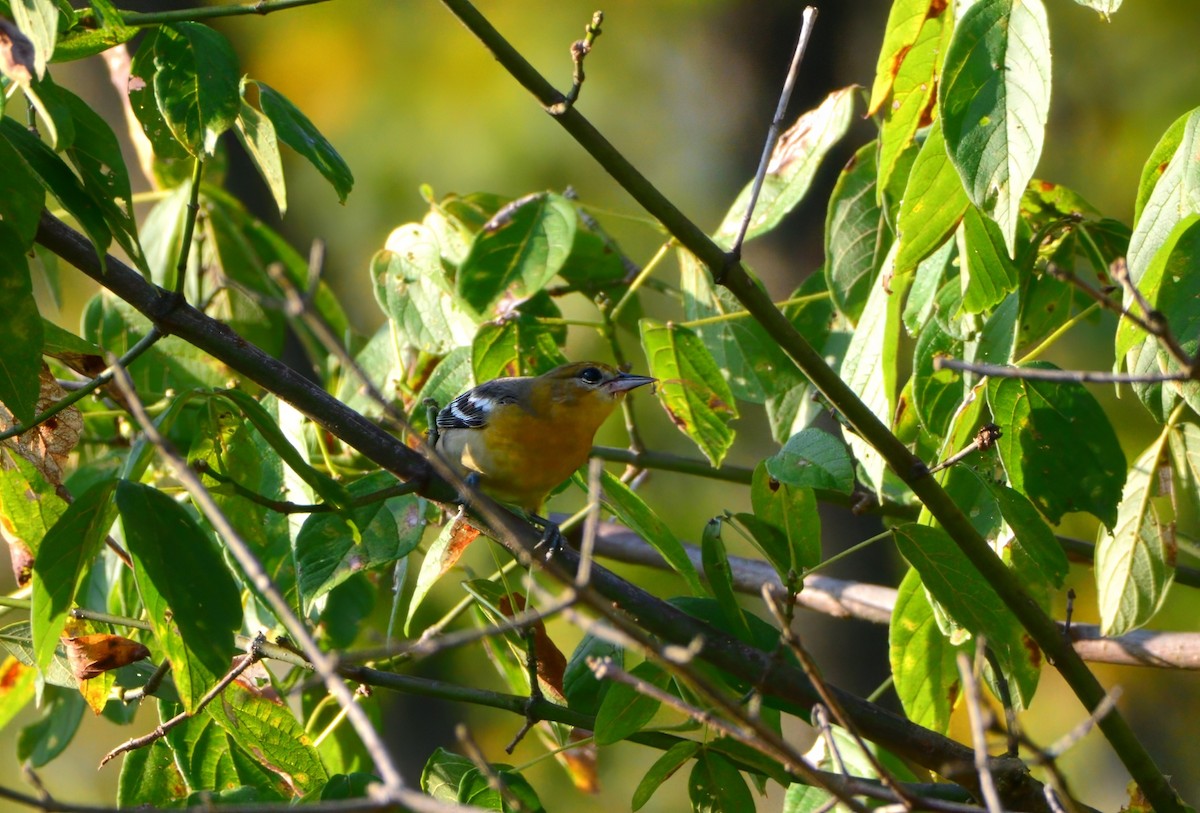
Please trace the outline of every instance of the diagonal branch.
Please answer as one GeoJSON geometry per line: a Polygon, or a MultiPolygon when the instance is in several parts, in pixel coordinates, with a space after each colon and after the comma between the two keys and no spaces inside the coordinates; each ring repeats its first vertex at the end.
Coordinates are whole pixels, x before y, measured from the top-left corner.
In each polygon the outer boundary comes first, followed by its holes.
{"type": "MultiPolygon", "coordinates": [[[[1058,631],[1057,626],[1025,590],[934,477],[928,477],[928,468],[869,408],[777,308],[736,256],[725,252],[671,202],[573,106],[562,112],[553,111],[554,118],[602,167],[685,247],[694,254],[755,318],[848,423],[865,440],[878,451],[887,464],[915,494],[993,588],[1048,657],[1089,712],[1103,702],[1107,692],[1058,631]]],[[[1114,711],[1100,721],[1101,730],[1156,810],[1184,812],[1183,802],[1123,716],[1114,711]]],[[[443,0],[444,4],[487,47],[506,70],[547,108],[561,100],[563,95],[535,70],[468,0],[443,0]]]]}

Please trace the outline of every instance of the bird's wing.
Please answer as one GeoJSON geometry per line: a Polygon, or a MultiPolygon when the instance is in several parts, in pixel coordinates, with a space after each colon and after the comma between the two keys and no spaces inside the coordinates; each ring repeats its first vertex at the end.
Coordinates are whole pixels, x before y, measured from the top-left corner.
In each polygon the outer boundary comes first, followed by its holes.
{"type": "Polygon", "coordinates": [[[459,396],[439,412],[436,421],[438,429],[478,429],[486,426],[490,415],[497,405],[516,402],[516,398],[510,394],[502,384],[504,380],[496,380],[479,386],[459,396]]]}

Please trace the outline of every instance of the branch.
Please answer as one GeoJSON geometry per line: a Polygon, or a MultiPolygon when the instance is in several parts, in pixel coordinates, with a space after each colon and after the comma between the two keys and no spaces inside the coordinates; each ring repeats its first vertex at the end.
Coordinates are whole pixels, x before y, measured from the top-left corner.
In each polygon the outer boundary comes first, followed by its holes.
{"type": "Polygon", "coordinates": [[[1191,374],[1187,372],[1175,373],[1134,374],[1099,371],[1077,371],[976,363],[942,356],[934,358],[933,365],[935,370],[945,369],[969,372],[994,378],[1008,378],[1028,380],[1083,383],[1114,383],[1123,384],[1154,383],[1190,380],[1191,374]]]}
{"type": "MultiPolygon", "coordinates": [[[[1185,670],[1200,670],[1200,633],[1138,630],[1116,638],[1104,637],[1097,625],[1071,623],[1069,627],[1059,623],[1062,635],[1068,633],[1077,653],[1087,661],[1129,666],[1141,666],[1185,670]]],[[[881,624],[890,624],[897,591],[887,586],[842,580],[815,574],[804,577],[804,588],[795,594],[796,604],[810,610],[838,618],[853,618],[881,624]]],[[[596,537],[595,553],[611,559],[666,570],[670,568],[658,553],[633,532],[614,523],[600,523],[596,537]]],[[[747,595],[760,596],[764,585],[784,589],[772,566],[760,560],[729,556],[734,589],[747,595]]],[[[685,550],[697,568],[701,568],[701,553],[696,546],[684,543],[685,550]]]]}
{"type": "MultiPolygon", "coordinates": [[[[262,0],[251,4],[202,7],[151,12],[121,12],[124,25],[142,27],[174,22],[191,21],[233,16],[256,15],[263,16],[271,12],[320,3],[327,0],[262,0]]],[[[90,11],[80,13],[80,19],[87,19],[90,15],[90,11]]]]}
{"type": "MultiPolygon", "coordinates": [[[[1050,659],[1088,711],[1093,711],[1107,696],[1103,687],[1059,632],[1057,626],[1025,590],[934,477],[928,477],[928,467],[894,435],[773,304],[767,293],[751,276],[737,256],[725,252],[645,178],[575,107],[551,114],[593,158],[685,247],[694,254],[758,321],[830,403],[914,493],[957,544],[1050,659]]],[[[1151,804],[1160,811],[1184,812],[1180,797],[1122,715],[1114,711],[1099,721],[1102,731],[1151,804]]],[[[548,109],[562,97],[467,0],[443,0],[444,4],[473,33],[511,75],[548,109]]],[[[1045,807],[1044,797],[1032,803],[1045,807]]]]}
{"type": "MultiPolygon", "coordinates": [[[[455,497],[456,490],[435,476],[427,462],[390,435],[212,318],[149,283],[117,258],[107,257],[105,270],[87,238],[44,213],[36,239],[148,317],[159,329],[177,335],[285,401],[379,465],[406,480],[417,480],[421,495],[447,503],[455,497]]],[[[612,615],[619,606],[621,619],[635,619],[642,628],[666,641],[684,646],[701,641],[700,658],[752,685],[758,683],[782,707],[798,713],[819,699],[805,675],[794,667],[774,664],[771,656],[724,633],[595,565],[587,589],[579,594],[595,612],[612,615]]],[[[850,694],[838,697],[864,736],[926,768],[940,772],[956,765],[970,766],[971,753],[965,746],[850,694]]],[[[534,529],[481,494],[472,505],[497,533],[497,539],[526,564],[541,537],[534,529]]],[[[1041,784],[1028,775],[1019,759],[993,767],[994,774],[1007,778],[1011,804],[1033,810],[1047,810],[1041,784]]],[[[579,557],[567,548],[546,563],[546,571],[566,584],[574,580],[579,557]]],[[[971,788],[973,772],[960,777],[971,788]]],[[[577,116],[573,108],[565,116],[577,116]]]]}

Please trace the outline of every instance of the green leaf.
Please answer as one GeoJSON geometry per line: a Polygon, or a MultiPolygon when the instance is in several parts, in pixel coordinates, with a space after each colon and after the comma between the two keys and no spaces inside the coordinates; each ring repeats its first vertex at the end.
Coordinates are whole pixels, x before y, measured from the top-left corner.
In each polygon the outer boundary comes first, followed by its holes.
{"type": "Polygon", "coordinates": [[[640,781],[632,797],[631,810],[635,811],[640,810],[664,782],[674,774],[702,748],[701,743],[685,739],[674,744],[655,761],[640,781]]]}
{"type": "Polygon", "coordinates": [[[131,61],[129,98],[132,109],[151,145],[155,156],[160,161],[178,161],[188,157],[189,153],[175,137],[163,116],[155,96],[154,85],[157,69],[156,50],[159,39],[168,36],[158,27],[154,27],[145,35],[131,61]]]}
{"type": "Polygon", "coordinates": [[[595,715],[604,696],[614,683],[610,681],[599,681],[588,663],[591,658],[609,658],[619,667],[624,668],[625,651],[622,646],[587,632],[573,652],[564,670],[562,685],[562,691],[571,709],[590,715],[595,715]]]}
{"type": "Polygon", "coordinates": [[[988,646],[996,655],[1009,682],[1015,703],[1022,708],[1027,707],[1033,696],[1038,680],[1041,657],[1036,645],[988,582],[979,573],[951,537],[940,528],[910,523],[896,528],[894,533],[898,549],[920,575],[921,581],[932,596],[960,625],[976,636],[985,636],[988,646]]]}
{"type": "Polygon", "coordinates": [[[1198,110],[1193,110],[1181,116],[1173,122],[1163,134],[1144,164],[1139,181],[1135,205],[1133,223],[1137,224],[1140,219],[1144,208],[1152,192],[1169,166],[1183,139],[1187,126],[1198,110]]]}
{"type": "Polygon", "coordinates": [[[4,304],[4,317],[0,322],[0,399],[21,425],[29,426],[35,418],[40,391],[40,375],[42,367],[43,339],[42,322],[34,296],[28,266],[19,238],[6,221],[0,221],[0,299],[4,304]]]}
{"type": "Polygon", "coordinates": [[[477,233],[456,277],[456,293],[460,300],[480,316],[487,315],[508,300],[522,301],[541,291],[556,275],[570,253],[577,226],[577,215],[570,201],[553,193],[539,193],[514,201],[499,212],[477,233]]]}
{"type": "Polygon", "coordinates": [[[12,720],[34,700],[38,673],[36,669],[29,666],[14,656],[9,655],[0,666],[0,728],[6,728],[12,720]]]}
{"type": "MultiPolygon", "coordinates": [[[[1177,147],[1145,201],[1131,236],[1127,256],[1130,281],[1139,286],[1151,262],[1169,237],[1179,221],[1200,212],[1200,163],[1195,157],[1200,147],[1200,108],[1196,108],[1188,117],[1177,147]]],[[[1176,121],[1164,137],[1164,141],[1173,137],[1173,132],[1178,125],[1176,121]]],[[[1165,145],[1161,141],[1150,159],[1158,158],[1158,151],[1165,145]]],[[[1148,180],[1144,171],[1143,184],[1148,180]]]]}
{"type": "Polygon", "coordinates": [[[854,490],[854,478],[853,463],[845,444],[822,429],[813,427],[804,429],[790,438],[779,452],[766,460],[766,469],[772,478],[788,486],[827,489],[849,494],[854,490]]]}
{"type": "MultiPolygon", "coordinates": [[[[756,320],[745,318],[746,310],[728,290],[716,287],[707,268],[693,255],[680,247],[678,253],[685,315],[688,320],[702,320],[724,315],[732,318],[711,321],[696,328],[696,332],[710,350],[717,365],[723,373],[735,398],[753,403],[763,403],[774,393],[783,392],[804,382],[792,361],[756,320]]],[[[810,275],[805,294],[815,289],[812,281],[823,285],[823,275],[810,275]]],[[[828,299],[822,298],[814,309],[832,310],[828,299]]]]}
{"type": "Polygon", "coordinates": [[[1162,605],[1174,577],[1176,552],[1174,495],[1171,491],[1170,458],[1168,454],[1168,440],[1172,432],[1163,431],[1134,464],[1125,483],[1116,524],[1111,533],[1101,529],[1098,536],[1095,558],[1095,568],[1102,633],[1107,636],[1119,636],[1142,626],[1150,620],[1162,605]]]}
{"type": "Polygon", "coordinates": [[[6,117],[0,120],[0,135],[15,149],[20,163],[39,180],[43,187],[58,199],[61,204],[79,223],[90,239],[103,263],[105,254],[112,238],[101,209],[84,188],[78,178],[61,158],[46,145],[12,118],[6,117]]]}
{"type": "MultiPolygon", "coordinates": [[[[616,682],[606,694],[596,715],[595,728],[595,741],[598,746],[609,745],[622,740],[639,731],[653,719],[660,705],[660,701],[643,694],[627,683],[616,682]]],[[[631,675],[659,689],[667,690],[672,681],[671,675],[651,661],[645,661],[629,671],[631,675]]]]}
{"type": "Polygon", "coordinates": [[[243,750],[252,755],[259,765],[282,779],[294,796],[301,796],[320,789],[329,779],[310,736],[285,704],[268,697],[236,680],[224,690],[219,701],[206,706],[205,710],[231,737],[243,750]]]}
{"type": "Polygon", "coordinates": [[[32,768],[41,768],[59,756],[73,740],[86,707],[86,702],[77,690],[50,686],[44,692],[42,714],[39,720],[23,728],[16,737],[16,758],[32,768]]]}
{"type": "Polygon", "coordinates": [[[1000,484],[988,482],[1002,516],[1014,534],[1012,562],[1014,568],[1027,586],[1042,581],[1056,588],[1061,588],[1068,573],[1069,563],[1065,553],[1056,536],[1029,499],[1013,489],[1000,484]]]}
{"type": "Polygon", "coordinates": [[[38,668],[45,671],[51,662],[74,598],[115,517],[115,513],[111,498],[114,481],[106,480],[89,489],[72,502],[41,541],[33,567],[31,623],[33,647],[38,668]]]}
{"type": "MultiPolygon", "coordinates": [[[[1094,397],[1079,383],[996,378],[988,380],[987,399],[996,422],[1004,432],[996,447],[1013,488],[1028,497],[1055,524],[1068,512],[1088,511],[1112,528],[1117,520],[1117,507],[1125,480],[1125,458],[1109,420],[1094,397]]],[[[1038,369],[1056,369],[1045,362],[1026,365],[1038,369]]]]}
{"type": "MultiPolygon", "coordinates": [[[[815,109],[802,114],[792,126],[781,135],[770,158],[760,195],[754,210],[746,236],[747,240],[753,239],[773,229],[804,197],[821,162],[829,151],[846,133],[853,119],[857,87],[848,87],[833,92],[815,109]]],[[[748,205],[753,180],[741,191],[714,236],[714,240],[723,247],[730,246],[738,233],[748,205]]]]}
{"type": "Polygon", "coordinates": [[[288,99],[264,83],[255,81],[259,91],[259,103],[262,111],[273,124],[278,138],[309,161],[332,185],[341,203],[345,201],[353,187],[354,179],[349,167],[344,160],[310,120],[288,99]]]}
{"type": "MultiPolygon", "coordinates": [[[[168,731],[166,740],[174,754],[173,767],[179,782],[194,791],[231,791],[243,786],[251,785],[280,801],[291,795],[284,784],[241,751],[213,718],[206,714],[196,716],[168,731]]],[[[171,715],[177,709],[164,706],[159,707],[164,717],[171,715]]]]}
{"type": "Polygon", "coordinates": [[[889,630],[889,657],[895,689],[907,716],[913,723],[944,734],[948,731],[950,718],[961,688],[956,662],[956,654],[962,647],[954,646],[941,631],[917,570],[910,569],[900,584],[893,609],[889,630]]]}
{"type": "Polygon", "coordinates": [[[492,763],[483,771],[469,759],[449,752],[439,746],[430,756],[422,772],[421,789],[440,802],[471,804],[477,809],[503,811],[507,813],[544,813],[544,809],[533,788],[524,777],[510,766],[502,763],[492,763]],[[503,783],[507,799],[494,785],[496,779],[503,783]],[[510,804],[507,798],[514,798],[517,806],[510,804]]]}
{"type": "MultiPolygon", "coordinates": [[[[693,594],[698,596],[706,594],[695,568],[679,540],[662,519],[657,516],[635,492],[608,471],[601,471],[601,484],[605,499],[622,524],[631,529],[655,549],[684,580],[693,594]]],[[[577,482],[587,490],[576,474],[577,482]]]]}
{"type": "Polygon", "coordinates": [[[171,807],[187,796],[187,787],[174,760],[174,752],[164,739],[152,741],[147,747],[129,751],[124,755],[118,782],[116,804],[122,808],[136,808],[144,806],[171,807]]]}
{"type": "Polygon", "coordinates": [[[646,318],[640,322],[642,344],[650,367],[650,374],[659,379],[657,393],[659,400],[677,427],[691,438],[715,467],[720,465],[732,444],[735,433],[728,423],[739,415],[732,393],[706,346],[693,331],[671,323],[663,324],[646,318]]]}
{"type": "Polygon", "coordinates": [[[891,235],[883,216],[876,191],[877,166],[876,162],[877,144],[872,142],[858,149],[840,175],[829,200],[825,226],[825,258],[824,271],[831,296],[836,307],[852,322],[857,322],[867,301],[871,286],[891,242],[891,235]]]}
{"type": "Polygon", "coordinates": [[[232,401],[289,467],[324,500],[337,507],[345,507],[350,503],[345,487],[326,474],[312,467],[301,453],[286,437],[276,421],[257,400],[243,391],[232,389],[220,391],[218,396],[232,401]]]}
{"type": "Polygon", "coordinates": [[[969,199],[999,226],[1010,256],[1014,250],[1021,198],[1040,156],[1050,101],[1050,39],[1042,0],[980,0],[969,7],[956,25],[946,57],[939,89],[939,105],[947,152],[959,173],[969,199]]]}
{"type": "Polygon", "coordinates": [[[137,223],[134,215],[131,184],[117,137],[104,119],[79,97],[64,88],[59,87],[55,90],[59,101],[69,112],[77,134],[66,154],[78,172],[84,187],[99,208],[114,237],[136,266],[146,274],[149,270],[139,240],[137,223]]]}
{"type": "Polygon", "coordinates": [[[569,362],[560,348],[566,342],[566,331],[560,326],[548,325],[540,321],[541,317],[561,318],[561,313],[546,294],[541,293],[524,304],[519,315],[502,321],[485,323],[478,328],[471,343],[473,376],[475,381],[487,381],[506,376],[537,376],[569,362]]]}
{"type": "Polygon", "coordinates": [[[969,205],[964,215],[960,232],[959,254],[961,265],[960,279],[963,293],[962,308],[964,313],[975,314],[990,309],[1005,298],[1008,293],[1016,289],[1019,278],[1019,273],[1003,243],[1004,239],[995,223],[982,217],[978,209],[969,205]]]}
{"type": "Polygon", "coordinates": [[[38,78],[42,77],[46,66],[55,50],[60,15],[58,5],[52,0],[10,0],[9,6],[11,10],[13,20],[22,33],[32,42],[34,49],[35,71],[38,78]]]}
{"type": "Polygon", "coordinates": [[[270,191],[275,202],[281,218],[285,216],[287,208],[287,190],[275,127],[269,118],[242,99],[235,123],[237,137],[270,191]]]}
{"type": "Polygon", "coordinates": [[[741,640],[749,642],[750,633],[745,617],[734,592],[732,569],[729,562],[728,554],[721,536],[722,519],[718,517],[709,520],[706,524],[701,536],[701,561],[705,577],[716,600],[726,615],[729,627],[735,630],[741,640]]]}
{"type": "Polygon", "coordinates": [[[704,749],[698,756],[689,778],[688,789],[693,811],[700,813],[737,813],[754,809],[754,799],[743,777],[734,764],[720,754],[704,749]]]}
{"type": "Polygon", "coordinates": [[[785,585],[809,568],[816,566],[821,560],[821,525],[816,498],[811,488],[794,486],[772,479],[765,465],[759,464],[755,469],[751,491],[752,506],[756,517],[781,531],[787,542],[786,568],[779,570],[780,579],[785,585]]]}
{"type": "Polygon", "coordinates": [[[928,125],[933,118],[938,76],[953,28],[953,14],[950,5],[939,0],[905,0],[895,4],[889,15],[889,29],[886,34],[868,112],[872,114],[882,109],[883,113],[879,139],[878,179],[881,190],[888,187],[900,163],[901,156],[912,143],[919,128],[928,125]],[[886,96],[879,95],[886,75],[890,80],[886,96]],[[893,20],[899,26],[893,34],[893,20]],[[914,21],[919,30],[914,30],[914,21]]]}
{"type": "Polygon", "coordinates": [[[1172,469],[1175,476],[1175,494],[1186,501],[1185,505],[1193,511],[1200,511],[1200,427],[1193,423],[1175,424],[1170,436],[1170,446],[1173,464],[1172,469]]]}
{"type": "Polygon", "coordinates": [[[157,640],[172,663],[174,678],[185,708],[192,709],[214,680],[229,669],[234,634],[242,620],[240,593],[217,546],[178,502],[149,486],[123,480],[117,485],[115,502],[121,516],[139,590],[143,598],[157,640]]]}
{"type": "MultiPolygon", "coordinates": [[[[371,503],[349,511],[347,517],[334,513],[311,514],[296,535],[294,552],[297,581],[305,612],[309,612],[314,602],[355,573],[387,566],[408,555],[420,541],[424,528],[424,501],[414,495],[403,495],[371,503]],[[354,532],[347,527],[347,520],[353,522],[354,532]]],[[[351,498],[361,498],[394,485],[396,477],[386,472],[377,472],[352,483],[348,489],[351,498]]]]}
{"type": "MultiPolygon", "coordinates": [[[[0,217],[19,238],[19,255],[23,254],[33,244],[45,198],[45,191],[34,173],[11,144],[5,138],[0,138],[0,166],[4,166],[4,172],[0,173],[0,217]]],[[[7,254],[11,249],[6,246],[4,250],[7,254]]]]}
{"type": "MultiPolygon", "coordinates": [[[[902,317],[905,327],[910,335],[918,335],[936,314],[937,300],[938,291],[943,287],[943,278],[950,268],[957,266],[957,241],[946,239],[939,248],[917,264],[916,271],[912,278],[912,284],[906,300],[902,317]]],[[[904,251],[904,245],[900,244],[898,254],[904,251]]]]}
{"type": "Polygon", "coordinates": [[[414,347],[432,355],[444,355],[455,347],[471,344],[476,328],[475,320],[453,296],[442,265],[441,249],[433,232],[423,225],[414,223],[397,228],[389,236],[386,249],[372,257],[371,268],[376,300],[392,324],[396,345],[401,348],[414,347]]]}
{"type": "MultiPolygon", "coordinates": [[[[902,329],[900,315],[905,292],[898,287],[893,294],[877,282],[872,288],[858,328],[853,333],[840,366],[840,374],[844,381],[885,425],[890,425],[895,411],[896,391],[897,352],[902,329]]],[[[881,456],[857,434],[851,433],[847,439],[853,453],[864,470],[871,485],[877,490],[882,489],[885,464],[881,456]]],[[[907,281],[894,279],[892,284],[907,287],[907,281]]],[[[885,260],[884,275],[889,264],[885,260]]]]}
{"type": "Polygon", "coordinates": [[[110,48],[127,42],[143,29],[124,25],[122,15],[109,0],[90,0],[89,4],[95,15],[85,21],[77,17],[68,29],[61,33],[51,61],[56,63],[77,60],[98,54],[110,48]]]}
{"type": "Polygon", "coordinates": [[[937,320],[933,320],[924,326],[917,340],[913,361],[912,384],[913,407],[922,426],[933,435],[940,438],[945,436],[950,422],[963,400],[965,389],[964,379],[960,372],[947,369],[935,369],[935,362],[940,357],[962,358],[964,349],[964,342],[945,332],[937,320]]]}
{"type": "Polygon", "coordinates": [[[153,87],[155,100],[164,120],[176,139],[188,152],[197,157],[214,154],[218,137],[232,127],[239,113],[241,103],[239,89],[240,70],[236,56],[229,42],[223,35],[200,23],[182,22],[161,27],[155,43],[153,87]]]}

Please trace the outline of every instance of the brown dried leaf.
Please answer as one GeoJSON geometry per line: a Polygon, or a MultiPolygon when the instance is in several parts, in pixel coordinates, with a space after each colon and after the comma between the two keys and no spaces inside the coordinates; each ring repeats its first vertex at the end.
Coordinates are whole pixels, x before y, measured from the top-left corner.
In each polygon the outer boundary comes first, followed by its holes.
{"type": "Polygon", "coordinates": [[[86,681],[112,670],[149,657],[150,653],[147,647],[136,641],[118,635],[106,633],[94,633],[70,637],[64,636],[62,639],[73,675],[80,681],[86,681]]]}
{"type": "MultiPolygon", "coordinates": [[[[537,672],[541,686],[554,702],[565,705],[567,701],[564,692],[563,683],[567,661],[566,657],[549,636],[543,622],[539,619],[532,626],[535,633],[535,653],[537,660],[537,672]]],[[[510,618],[524,609],[526,603],[523,594],[511,594],[504,597],[498,607],[504,615],[510,618]],[[514,602],[517,608],[514,613],[514,602]]]]}
{"type": "Polygon", "coordinates": [[[26,542],[13,532],[7,517],[0,515],[0,536],[4,536],[9,548],[13,574],[18,587],[24,587],[30,582],[34,557],[32,551],[26,542]]]}
{"type": "Polygon", "coordinates": [[[32,42],[12,23],[0,17],[0,71],[22,87],[28,87],[35,71],[35,51],[32,42]]]}
{"type": "MultiPolygon", "coordinates": [[[[61,485],[63,481],[63,467],[68,457],[78,442],[83,429],[83,419],[76,406],[71,406],[24,433],[3,442],[34,466],[48,482],[55,486],[61,485]]],[[[66,391],[58,384],[48,366],[43,364],[40,379],[41,383],[40,392],[35,411],[40,414],[66,395],[66,391]]],[[[0,404],[0,431],[10,428],[16,424],[14,416],[4,406],[0,404]]]]}
{"type": "MultiPolygon", "coordinates": [[[[577,789],[585,793],[596,794],[601,790],[597,771],[598,759],[598,749],[593,740],[584,744],[561,751],[556,755],[577,789]]],[[[569,734],[570,743],[578,743],[592,738],[594,732],[574,727],[569,734]]]]}

